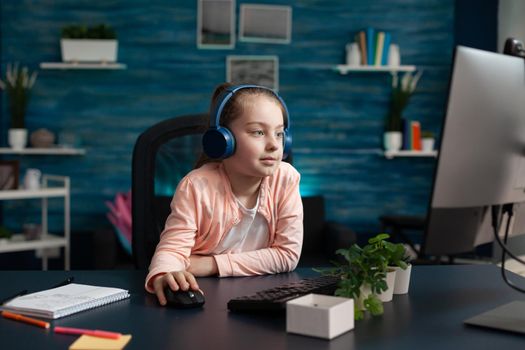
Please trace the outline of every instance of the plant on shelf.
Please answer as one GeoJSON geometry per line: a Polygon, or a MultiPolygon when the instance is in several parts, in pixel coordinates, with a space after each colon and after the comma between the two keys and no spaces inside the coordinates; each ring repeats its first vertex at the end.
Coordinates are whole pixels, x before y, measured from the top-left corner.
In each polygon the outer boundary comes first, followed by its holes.
{"type": "Polygon", "coordinates": [[[115,31],[111,26],[104,24],[89,27],[84,25],[67,25],[63,27],[62,26],[61,37],[65,39],[116,39],[116,35],[115,31]]]}
{"type": "Polygon", "coordinates": [[[18,149],[24,148],[27,142],[27,131],[25,128],[25,117],[31,94],[31,90],[35,83],[38,75],[37,71],[30,72],[28,67],[20,67],[19,63],[7,63],[6,76],[4,80],[0,80],[0,88],[7,91],[11,121],[8,137],[8,142],[11,147],[18,149]]]}
{"type": "Polygon", "coordinates": [[[422,131],[421,133],[422,143],[422,147],[423,151],[429,152],[433,151],[435,142],[435,137],[433,132],[429,131],[422,131]]]}
{"type": "Polygon", "coordinates": [[[115,62],[117,58],[118,44],[116,32],[110,25],[102,24],[94,26],[89,26],[72,24],[62,27],[61,34],[61,46],[62,60],[65,62],[115,62]]]}
{"type": "Polygon", "coordinates": [[[387,151],[398,151],[402,145],[402,136],[403,118],[402,114],[417,86],[417,84],[422,74],[422,71],[418,71],[414,76],[410,71],[404,74],[400,82],[397,74],[392,74],[392,90],[391,94],[390,107],[385,120],[384,146],[387,151]]]}
{"type": "Polygon", "coordinates": [[[386,291],[388,289],[386,279],[389,265],[404,266],[404,261],[403,257],[404,251],[404,247],[400,244],[395,244],[387,241],[390,235],[382,233],[369,239],[367,244],[361,248],[358,244],[353,244],[350,248],[337,250],[336,254],[343,256],[345,263],[334,262],[335,267],[327,269],[315,270],[324,274],[333,275],[337,275],[341,277],[337,290],[335,291],[335,295],[344,297],[353,298],[355,302],[354,313],[355,320],[363,319],[365,311],[369,311],[374,316],[383,314],[383,307],[382,302],[378,295],[386,291]]]}

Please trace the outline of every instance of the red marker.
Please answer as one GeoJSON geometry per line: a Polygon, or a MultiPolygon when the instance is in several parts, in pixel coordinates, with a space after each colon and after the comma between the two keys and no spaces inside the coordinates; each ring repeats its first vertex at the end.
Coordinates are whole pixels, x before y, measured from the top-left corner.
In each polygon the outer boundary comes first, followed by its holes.
{"type": "Polygon", "coordinates": [[[67,327],[61,327],[57,326],[53,328],[55,333],[65,334],[82,335],[88,335],[92,336],[105,338],[116,339],[120,338],[121,333],[112,332],[99,330],[95,330],[83,329],[67,327]]]}

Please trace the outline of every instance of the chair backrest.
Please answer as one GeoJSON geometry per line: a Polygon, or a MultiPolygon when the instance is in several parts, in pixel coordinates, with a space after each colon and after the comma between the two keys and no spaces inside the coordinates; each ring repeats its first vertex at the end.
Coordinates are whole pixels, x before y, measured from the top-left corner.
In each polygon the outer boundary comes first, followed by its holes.
{"type": "Polygon", "coordinates": [[[135,267],[144,269],[148,267],[157,244],[170,208],[169,204],[178,181],[192,168],[201,150],[200,137],[207,129],[209,118],[207,114],[197,114],[177,117],[157,123],[148,129],[139,136],[134,147],[132,165],[132,248],[135,267]],[[164,176],[164,183],[160,183],[158,179],[164,176]],[[167,182],[168,188],[163,189],[167,182]],[[170,176],[172,180],[165,178],[170,176]]]}

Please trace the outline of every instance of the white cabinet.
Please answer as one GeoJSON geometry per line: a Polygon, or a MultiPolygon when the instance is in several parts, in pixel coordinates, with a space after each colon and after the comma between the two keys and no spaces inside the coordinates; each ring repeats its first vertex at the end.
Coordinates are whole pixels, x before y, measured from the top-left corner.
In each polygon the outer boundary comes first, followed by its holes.
{"type": "Polygon", "coordinates": [[[0,253],[33,250],[41,250],[42,262],[42,269],[47,271],[48,265],[48,259],[44,248],[57,248],[64,247],[64,266],[66,270],[70,269],[70,178],[65,176],[45,175],[42,178],[42,187],[37,190],[26,190],[24,189],[0,191],[0,200],[22,200],[41,199],[41,219],[42,233],[40,238],[35,240],[25,240],[24,235],[20,233],[14,235],[8,240],[2,240],[0,243],[0,253]],[[64,231],[63,236],[48,232],[48,198],[63,198],[64,224],[64,231]]]}

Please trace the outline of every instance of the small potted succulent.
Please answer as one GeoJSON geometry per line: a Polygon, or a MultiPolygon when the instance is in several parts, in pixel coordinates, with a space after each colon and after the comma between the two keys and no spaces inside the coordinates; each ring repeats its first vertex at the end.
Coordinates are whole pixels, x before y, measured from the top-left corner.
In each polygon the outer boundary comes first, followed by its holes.
{"type": "Polygon", "coordinates": [[[398,250],[397,245],[387,242],[389,235],[382,233],[368,240],[368,243],[363,248],[356,244],[347,249],[340,249],[335,252],[346,260],[344,263],[335,263],[336,266],[328,269],[318,270],[324,274],[341,276],[341,280],[334,295],[344,297],[353,298],[355,302],[354,313],[355,320],[363,319],[366,310],[374,316],[383,314],[383,301],[391,301],[395,280],[395,269],[388,267],[392,260],[393,252],[398,250]]]}
{"type": "Polygon", "coordinates": [[[434,150],[435,139],[434,134],[433,132],[429,131],[423,131],[421,132],[422,144],[422,150],[425,152],[430,152],[434,150]]]}
{"type": "Polygon", "coordinates": [[[89,27],[82,25],[67,25],[62,28],[61,37],[61,47],[62,61],[67,62],[116,62],[117,58],[118,44],[115,31],[111,26],[104,24],[89,27]]]}
{"type": "Polygon", "coordinates": [[[10,128],[8,132],[8,144],[14,149],[19,150],[25,148],[27,141],[27,130],[25,126],[25,119],[27,108],[31,94],[31,90],[36,80],[38,74],[37,71],[30,72],[28,67],[22,67],[17,63],[13,64],[9,63],[7,65],[5,80],[0,80],[0,89],[6,90],[9,102],[9,109],[11,120],[10,128]]]}

